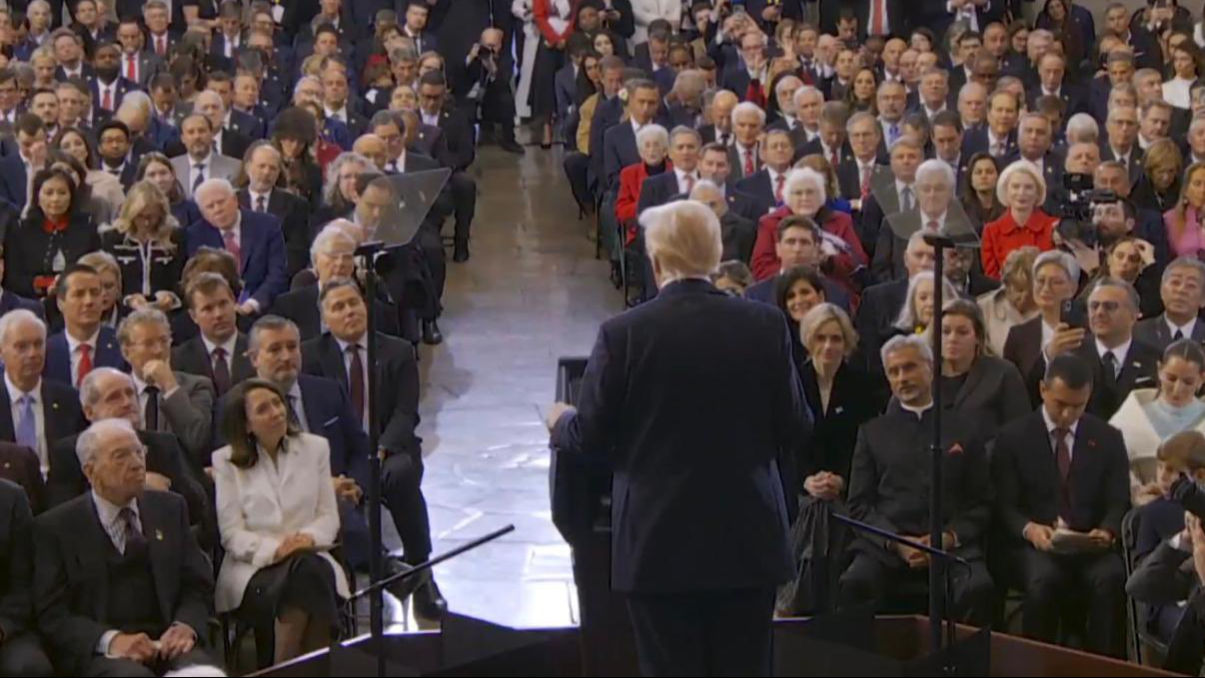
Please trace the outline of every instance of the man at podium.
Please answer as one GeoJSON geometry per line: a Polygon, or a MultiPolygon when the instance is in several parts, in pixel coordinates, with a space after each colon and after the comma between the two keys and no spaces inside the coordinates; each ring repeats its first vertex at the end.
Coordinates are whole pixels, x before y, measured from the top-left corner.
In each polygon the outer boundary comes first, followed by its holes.
{"type": "Polygon", "coordinates": [[[771,666],[771,625],[776,587],[794,575],[793,561],[788,546],[788,500],[797,493],[783,484],[795,474],[785,465],[808,440],[812,422],[792,358],[792,340],[782,314],[772,307],[729,297],[709,283],[707,275],[718,268],[722,248],[720,225],[712,212],[700,203],[680,201],[647,210],[641,220],[659,294],[651,301],[602,324],[582,380],[577,410],[558,402],[547,415],[553,445],[564,453],[588,455],[605,460],[613,470],[611,587],[627,596],[641,671],[646,675],[770,675],[771,666]]]}

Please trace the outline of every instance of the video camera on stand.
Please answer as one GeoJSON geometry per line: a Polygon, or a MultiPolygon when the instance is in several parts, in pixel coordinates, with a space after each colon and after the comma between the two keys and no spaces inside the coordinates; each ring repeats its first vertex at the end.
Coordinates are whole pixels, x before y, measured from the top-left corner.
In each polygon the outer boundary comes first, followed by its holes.
{"type": "Polygon", "coordinates": [[[1118,203],[1119,199],[1115,191],[1094,189],[1093,175],[1082,173],[1068,173],[1063,176],[1063,188],[1066,198],[1058,215],[1060,219],[1057,230],[1064,242],[1077,241],[1090,248],[1096,248],[1098,241],[1094,210],[1097,205],[1118,203]]]}

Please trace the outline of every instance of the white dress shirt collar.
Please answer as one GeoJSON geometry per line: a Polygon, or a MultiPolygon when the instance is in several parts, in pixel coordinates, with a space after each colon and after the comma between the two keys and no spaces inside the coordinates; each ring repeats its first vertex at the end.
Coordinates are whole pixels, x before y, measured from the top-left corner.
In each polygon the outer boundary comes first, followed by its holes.
{"type": "Polygon", "coordinates": [[[1128,339],[1118,346],[1111,349],[1106,346],[1097,337],[1095,344],[1098,355],[1103,360],[1105,353],[1110,352],[1114,355],[1119,371],[1124,368],[1125,361],[1132,343],[1132,338],[1128,339]]]}
{"type": "Polygon", "coordinates": [[[690,177],[692,185],[697,185],[699,179],[699,175],[697,169],[692,172],[687,172],[678,168],[673,168],[680,193],[687,193],[687,177],[690,177]]]}
{"type": "Polygon", "coordinates": [[[133,513],[141,529],[141,516],[136,500],[132,499],[124,506],[119,506],[98,495],[94,489],[90,493],[100,521],[116,549],[124,554],[125,548],[125,524],[120,515],[122,510],[129,508],[133,513]]]}
{"type": "Polygon", "coordinates": [[[1181,332],[1184,338],[1192,338],[1196,323],[1196,318],[1191,318],[1185,325],[1178,326],[1173,323],[1169,316],[1164,314],[1164,321],[1169,330],[1169,337],[1174,337],[1177,331],[1181,332]]]}
{"type": "Polygon", "coordinates": [[[64,329],[64,335],[67,341],[70,355],[74,357],[78,349],[81,344],[87,344],[90,348],[93,360],[95,360],[97,342],[99,334],[99,327],[90,338],[82,340],[78,340],[68,331],[64,329]]]}
{"type": "MultiPolygon", "coordinates": [[[[1044,405],[1039,409],[1041,410],[1048,438],[1053,439],[1054,432],[1057,427],[1049,415],[1044,405]]],[[[1069,426],[1069,430],[1067,444],[1069,452],[1073,453],[1073,443],[1078,427],[1079,421],[1078,419],[1069,426]]],[[[1053,440],[1052,442],[1052,452],[1054,449],[1053,440]]]]}
{"type": "Polygon", "coordinates": [[[215,349],[219,347],[225,349],[225,358],[229,363],[234,356],[236,343],[237,343],[238,333],[234,332],[228,340],[221,344],[217,344],[203,334],[201,336],[208,357],[212,362],[212,356],[215,349]]]}

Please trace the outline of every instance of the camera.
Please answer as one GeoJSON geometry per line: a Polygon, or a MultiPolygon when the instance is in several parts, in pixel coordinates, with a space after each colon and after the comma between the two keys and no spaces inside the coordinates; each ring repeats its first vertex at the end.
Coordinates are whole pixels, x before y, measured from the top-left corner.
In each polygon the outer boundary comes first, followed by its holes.
{"type": "Polygon", "coordinates": [[[1078,241],[1089,247],[1096,247],[1098,240],[1096,227],[1094,221],[1094,209],[1096,205],[1118,203],[1118,197],[1114,191],[1095,190],[1092,175],[1084,173],[1066,173],[1063,179],[1063,189],[1066,197],[1060,208],[1058,231],[1064,241],[1078,241]]]}
{"type": "Polygon", "coordinates": [[[1182,473],[1172,486],[1171,491],[1171,499],[1179,504],[1187,511],[1200,518],[1205,519],[1205,488],[1201,487],[1196,481],[1182,473]]]}

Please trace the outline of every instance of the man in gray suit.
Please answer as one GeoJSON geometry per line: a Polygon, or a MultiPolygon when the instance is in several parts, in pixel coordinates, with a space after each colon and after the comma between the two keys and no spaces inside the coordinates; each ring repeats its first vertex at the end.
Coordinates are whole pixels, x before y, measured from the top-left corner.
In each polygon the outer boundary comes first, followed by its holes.
{"type": "Polygon", "coordinates": [[[1205,342],[1205,324],[1199,320],[1198,314],[1205,305],[1205,264],[1194,256],[1183,256],[1171,262],[1163,271],[1160,293],[1164,308],[1164,314],[1140,321],[1135,327],[1134,338],[1155,348],[1161,352],[1176,340],[1187,337],[1199,342],[1205,342]]]}
{"type": "Polygon", "coordinates": [[[207,466],[212,446],[212,427],[215,392],[211,381],[206,377],[173,371],[171,367],[171,333],[169,321],[162,312],[152,307],[145,307],[124,318],[116,332],[123,356],[130,365],[144,417],[143,422],[146,430],[173,433],[197,469],[207,466]]]}
{"type": "Polygon", "coordinates": [[[232,182],[239,171],[241,163],[237,159],[217,154],[213,149],[214,129],[208,117],[195,113],[186,116],[180,124],[181,140],[187,151],[184,155],[177,156],[171,160],[176,175],[184,190],[186,197],[192,198],[194,189],[207,179],[214,178],[222,178],[232,182]]]}

